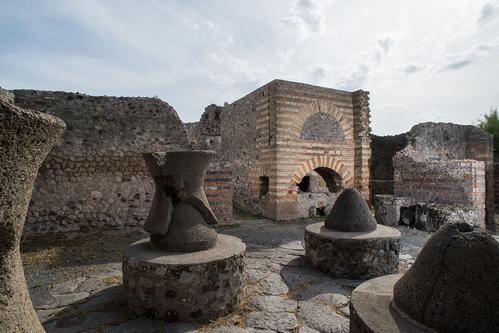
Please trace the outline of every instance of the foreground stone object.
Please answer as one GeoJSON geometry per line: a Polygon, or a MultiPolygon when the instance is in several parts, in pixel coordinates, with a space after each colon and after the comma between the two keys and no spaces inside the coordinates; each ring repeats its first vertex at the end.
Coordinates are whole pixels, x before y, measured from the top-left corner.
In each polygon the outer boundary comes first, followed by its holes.
{"type": "Polygon", "coordinates": [[[64,131],[65,125],[60,119],[45,114],[16,107],[8,99],[0,98],[0,332],[44,332],[32,305],[26,284],[21,260],[19,247],[24,225],[27,210],[38,169],[51,148],[64,131]]]}
{"type": "Polygon", "coordinates": [[[434,234],[427,242],[415,263],[404,275],[390,275],[367,281],[354,290],[351,303],[351,332],[497,332],[499,327],[499,291],[496,286],[499,276],[499,244],[491,236],[467,223],[449,223],[434,234]]]}
{"type": "Polygon", "coordinates": [[[357,190],[353,188],[346,188],[340,195],[336,201],[330,213],[325,220],[325,227],[333,230],[347,232],[354,232],[375,231],[377,223],[370,211],[368,206],[361,193],[357,190]]]}
{"type": "Polygon", "coordinates": [[[189,252],[205,250],[215,246],[218,233],[208,224],[217,224],[217,220],[210,207],[204,191],[203,184],[206,169],[210,159],[216,153],[211,151],[177,151],[167,153],[164,157],[158,154],[144,154],[144,159],[155,182],[156,190],[147,220],[143,229],[151,234],[150,240],[157,248],[174,252],[189,252]]]}
{"type": "Polygon", "coordinates": [[[323,223],[316,223],[307,226],[305,232],[305,258],[307,262],[322,271],[328,273],[334,278],[365,279],[383,275],[396,273],[398,269],[398,263],[400,244],[400,232],[396,229],[385,226],[379,225],[375,231],[369,232],[339,232],[325,228],[323,223]]]}
{"type": "Polygon", "coordinates": [[[388,274],[396,273],[398,269],[398,260],[400,245],[400,232],[393,228],[377,224],[360,192],[354,189],[345,189],[339,196],[325,222],[308,225],[305,230],[305,258],[306,262],[336,278],[365,279],[388,274]]]}
{"type": "Polygon", "coordinates": [[[189,253],[167,253],[156,250],[146,238],[129,246],[125,251],[123,265],[123,281],[125,289],[126,301],[130,310],[135,314],[164,319],[170,321],[202,321],[212,319],[231,311],[238,306],[243,296],[243,276],[245,245],[240,239],[231,236],[219,234],[216,246],[208,250],[189,253]]]}

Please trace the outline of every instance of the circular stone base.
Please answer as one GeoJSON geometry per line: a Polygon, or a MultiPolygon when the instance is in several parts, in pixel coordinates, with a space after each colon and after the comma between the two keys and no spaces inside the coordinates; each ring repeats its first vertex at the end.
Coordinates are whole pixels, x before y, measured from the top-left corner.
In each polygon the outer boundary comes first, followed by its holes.
{"type": "Polygon", "coordinates": [[[402,274],[394,274],[380,277],[364,282],[353,291],[350,306],[350,333],[426,333],[437,332],[413,320],[404,313],[399,311],[392,306],[391,302],[394,284],[398,281],[402,274]]]}
{"type": "Polygon", "coordinates": [[[399,244],[400,232],[396,229],[378,224],[376,230],[369,232],[341,232],[325,228],[323,223],[316,223],[307,226],[305,232],[305,258],[306,262],[335,278],[366,279],[389,274],[397,273],[398,269],[399,244]]]}
{"type": "Polygon", "coordinates": [[[240,239],[219,233],[216,246],[208,250],[191,253],[183,253],[163,252],[154,248],[147,238],[132,244],[126,248],[123,260],[123,280],[126,301],[130,310],[136,314],[173,321],[202,321],[212,319],[231,311],[238,306],[243,295],[243,277],[244,259],[246,246],[240,239]]]}

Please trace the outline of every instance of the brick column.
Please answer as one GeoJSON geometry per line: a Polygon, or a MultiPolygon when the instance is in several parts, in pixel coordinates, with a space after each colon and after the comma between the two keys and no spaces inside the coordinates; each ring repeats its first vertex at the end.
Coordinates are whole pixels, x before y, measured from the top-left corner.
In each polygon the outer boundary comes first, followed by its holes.
{"type": "Polygon", "coordinates": [[[366,200],[370,200],[370,163],[371,153],[370,120],[369,92],[361,90],[359,90],[352,93],[353,115],[354,145],[354,150],[355,154],[354,161],[354,185],[363,195],[366,200]]]}

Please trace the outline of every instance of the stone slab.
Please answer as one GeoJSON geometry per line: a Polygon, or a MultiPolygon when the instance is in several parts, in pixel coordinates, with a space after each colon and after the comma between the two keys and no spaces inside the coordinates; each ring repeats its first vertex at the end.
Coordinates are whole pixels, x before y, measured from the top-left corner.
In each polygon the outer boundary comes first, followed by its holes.
{"type": "Polygon", "coordinates": [[[396,311],[391,305],[391,300],[393,296],[393,287],[403,274],[393,274],[372,279],[363,283],[353,291],[350,307],[350,333],[424,333],[435,332],[434,330],[427,328],[396,311]]]}
{"type": "Polygon", "coordinates": [[[246,247],[244,243],[238,238],[231,236],[222,234],[218,234],[217,243],[213,248],[203,251],[199,251],[190,253],[161,251],[154,247],[150,242],[148,238],[143,239],[134,243],[126,248],[124,255],[130,261],[134,261],[147,262],[151,265],[191,265],[202,264],[224,259],[231,255],[245,251],[246,247]]]}
{"type": "Polygon", "coordinates": [[[378,238],[382,237],[385,238],[399,238],[401,234],[398,230],[393,228],[378,224],[376,230],[369,232],[344,232],[332,230],[325,227],[323,221],[318,223],[311,224],[306,227],[306,231],[315,234],[319,237],[323,238],[336,239],[344,239],[361,240],[378,238]]]}

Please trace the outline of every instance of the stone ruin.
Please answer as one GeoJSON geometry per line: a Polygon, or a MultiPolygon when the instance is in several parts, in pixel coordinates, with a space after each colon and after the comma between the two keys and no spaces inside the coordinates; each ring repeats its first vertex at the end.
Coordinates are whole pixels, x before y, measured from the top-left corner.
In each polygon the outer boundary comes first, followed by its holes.
{"type": "Polygon", "coordinates": [[[143,225],[151,204],[154,187],[141,154],[146,152],[203,149],[215,150],[217,154],[208,167],[204,188],[213,211],[221,223],[230,223],[233,219],[232,208],[277,220],[327,216],[342,189],[354,186],[376,209],[376,217],[381,224],[393,225],[401,222],[427,230],[436,230],[444,221],[464,218],[490,228],[494,226],[494,205],[492,143],[490,136],[471,126],[426,123],[416,126],[408,133],[390,137],[371,136],[369,126],[369,94],[364,91],[348,92],[279,80],[274,80],[235,102],[223,106],[211,105],[207,107],[199,122],[183,124],[172,107],[156,98],[96,97],[75,93],[17,90],[4,93],[18,105],[58,116],[69,125],[63,139],[51,152],[43,163],[36,181],[26,223],[26,236],[47,233],[131,228],[143,225]],[[419,182],[422,176],[429,181],[419,182]]]}
{"type": "MultiPolygon", "coordinates": [[[[55,146],[41,166],[35,185],[26,223],[26,235],[73,231],[82,231],[130,228],[142,225],[146,220],[155,188],[141,154],[152,151],[166,151],[190,149],[187,132],[176,112],[171,106],[157,98],[91,96],[75,93],[22,90],[13,90],[10,94],[17,105],[57,116],[68,124],[62,140],[55,146]]],[[[232,220],[232,171],[217,161],[210,165],[205,182],[207,196],[220,220],[224,222],[232,220]]]]}
{"type": "Polygon", "coordinates": [[[151,210],[144,228],[150,235],[150,239],[144,239],[130,245],[125,251],[123,259],[123,280],[126,302],[131,313],[174,321],[210,320],[232,311],[239,305],[243,295],[243,262],[246,245],[236,237],[217,233],[210,225],[216,224],[217,220],[210,207],[203,190],[203,180],[209,160],[216,153],[211,151],[168,152],[165,156],[154,154],[145,154],[145,159],[156,185],[156,189],[151,210]]]}
{"type": "Polygon", "coordinates": [[[414,126],[408,134],[389,137],[373,137],[372,183],[377,192],[373,192],[376,215],[379,223],[390,225],[402,223],[429,231],[437,230],[445,221],[460,221],[464,219],[483,228],[494,228],[495,224],[494,218],[495,212],[494,202],[493,147],[492,136],[481,131],[473,126],[439,123],[425,123],[414,126]]]}
{"type": "Polygon", "coordinates": [[[325,221],[313,224],[307,225],[305,231],[305,261],[336,278],[364,279],[398,272],[398,265],[400,242],[399,244],[400,232],[393,228],[377,224],[365,200],[357,190],[349,188],[342,191],[325,221]]]}
{"type": "Polygon", "coordinates": [[[221,113],[222,159],[232,164],[234,173],[234,205],[243,210],[275,220],[288,220],[307,216],[311,207],[323,210],[327,205],[331,206],[336,196],[344,187],[356,187],[365,198],[369,198],[369,182],[370,136],[369,121],[370,113],[368,92],[364,91],[349,92],[280,80],[274,80],[236,101],[224,107],[221,113]],[[323,206],[315,205],[318,201],[310,194],[299,194],[299,185],[311,171],[316,171],[324,180],[330,192],[336,195],[322,201],[323,206]],[[314,203],[303,203],[304,199],[314,203]]]}
{"type": "Polygon", "coordinates": [[[404,274],[389,275],[366,281],[353,291],[351,305],[350,332],[355,333],[429,332],[471,332],[482,333],[497,332],[499,327],[499,291],[496,284],[499,279],[499,243],[487,233],[476,229],[476,226],[461,221],[460,223],[447,223],[432,236],[425,245],[413,266],[404,274]]]}
{"type": "Polygon", "coordinates": [[[491,137],[473,127],[450,124],[420,124],[405,135],[373,140],[372,167],[369,171],[370,141],[368,92],[347,92],[284,81],[275,80],[228,106],[208,106],[199,123],[182,124],[174,109],[158,99],[140,98],[95,97],[71,93],[16,90],[12,93],[0,89],[0,101],[3,118],[17,120],[0,122],[0,143],[2,166],[10,165],[1,183],[12,190],[1,196],[2,240],[0,287],[4,298],[0,305],[0,330],[42,331],[30,301],[20,261],[19,244],[25,218],[27,234],[75,230],[82,231],[144,225],[151,237],[129,245],[122,260],[127,303],[133,313],[172,321],[209,320],[237,308],[242,296],[245,245],[237,238],[216,233],[210,226],[218,220],[231,219],[233,195],[237,207],[278,220],[321,214],[328,214],[327,222],[308,225],[305,232],[305,261],[335,277],[362,279],[393,273],[397,271],[400,231],[375,223],[365,200],[373,196],[377,218],[385,224],[405,223],[437,232],[414,265],[404,277],[390,275],[369,281],[357,288],[352,299],[352,332],[398,332],[426,326],[443,330],[486,332],[497,325],[498,293],[491,287],[497,279],[497,243],[492,244],[489,236],[468,226],[443,222],[466,220],[481,228],[493,226],[491,137]],[[442,312],[427,286],[442,286],[446,283],[445,303],[456,299],[472,311],[461,318],[453,311],[442,312]],[[192,149],[212,149],[215,163],[186,161],[200,154],[192,149]],[[152,151],[164,151],[172,164],[177,157],[180,166],[165,165],[160,155],[146,155],[146,163],[141,154],[152,151]],[[380,320],[371,314],[373,309],[387,309],[382,315],[390,327],[378,327],[380,320]],[[426,316],[418,300],[425,295],[433,312],[426,316]],[[486,311],[470,318],[482,298],[486,311]],[[64,125],[53,114],[67,121],[67,133],[56,143],[64,125]],[[37,109],[47,114],[24,110],[12,104],[37,109]],[[28,204],[34,182],[35,186],[29,208],[28,204]],[[23,177],[28,181],[19,184],[16,180],[23,177]],[[43,165],[42,160],[55,143],[43,165]],[[478,290],[476,281],[486,287],[478,290]],[[36,168],[41,165],[35,184],[36,168]],[[18,127],[24,131],[11,132],[18,127]]]}
{"type": "Polygon", "coordinates": [[[39,166],[62,134],[65,124],[58,118],[38,112],[20,108],[12,104],[12,95],[6,93],[0,89],[0,237],[0,332],[23,332],[27,333],[44,332],[32,305],[26,284],[19,248],[29,202],[39,166]]]}

